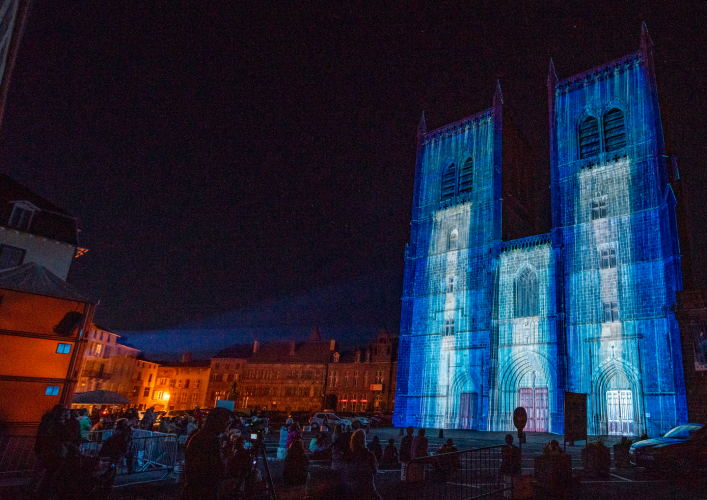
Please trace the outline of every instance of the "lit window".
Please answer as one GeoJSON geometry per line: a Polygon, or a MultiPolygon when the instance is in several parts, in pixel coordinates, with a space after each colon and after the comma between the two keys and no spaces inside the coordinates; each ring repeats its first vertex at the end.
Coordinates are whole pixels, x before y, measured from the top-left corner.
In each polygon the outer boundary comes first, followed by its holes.
{"type": "Polygon", "coordinates": [[[455,320],[454,318],[450,318],[445,320],[445,324],[444,331],[445,336],[450,336],[454,335],[455,331],[455,320]]]}
{"type": "Polygon", "coordinates": [[[597,155],[600,151],[598,119],[590,116],[584,120],[580,126],[579,136],[580,154],[580,158],[588,158],[597,155]]]}
{"type": "Polygon", "coordinates": [[[458,248],[458,233],[456,229],[452,231],[449,237],[449,250],[457,250],[458,248]]]}
{"type": "Polygon", "coordinates": [[[60,386],[47,386],[45,393],[45,395],[51,396],[55,396],[59,395],[60,386]]]}
{"type": "Polygon", "coordinates": [[[21,230],[28,230],[31,224],[34,213],[40,209],[31,203],[26,201],[16,201],[14,204],[8,224],[9,227],[21,230]]]}
{"type": "Polygon", "coordinates": [[[518,274],[514,282],[515,302],[515,317],[526,317],[538,315],[538,281],[536,272],[526,265],[518,274]]]}
{"type": "Polygon", "coordinates": [[[163,391],[158,391],[153,394],[153,399],[159,400],[162,399],[163,395],[163,391]]]}
{"type": "Polygon", "coordinates": [[[17,267],[23,264],[25,255],[25,250],[23,249],[7,245],[0,245],[0,270],[17,267]]]}
{"type": "Polygon", "coordinates": [[[619,311],[618,302],[607,302],[603,304],[603,322],[619,322],[620,320],[619,315],[619,311]]]}
{"type": "Polygon", "coordinates": [[[594,199],[592,203],[592,219],[595,220],[601,219],[607,217],[606,196],[594,199]]]}
{"type": "Polygon", "coordinates": [[[339,362],[340,357],[339,353],[335,353],[333,356],[334,363],[335,362],[339,362]]]}
{"type": "Polygon", "coordinates": [[[616,250],[612,248],[613,249],[607,249],[601,250],[601,269],[608,269],[616,267],[616,250]]]}
{"type": "Polygon", "coordinates": [[[67,354],[70,353],[71,348],[71,344],[59,343],[57,346],[56,354],[57,353],[67,354]]]}

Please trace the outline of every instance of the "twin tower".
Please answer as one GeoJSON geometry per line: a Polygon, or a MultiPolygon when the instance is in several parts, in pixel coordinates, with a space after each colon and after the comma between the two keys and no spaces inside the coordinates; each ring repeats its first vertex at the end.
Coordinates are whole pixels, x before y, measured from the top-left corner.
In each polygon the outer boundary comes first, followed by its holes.
{"type": "Polygon", "coordinates": [[[676,291],[683,288],[673,183],[678,172],[665,153],[650,37],[644,24],[639,51],[560,81],[551,63],[548,81],[550,136],[550,190],[552,231],[535,235],[539,199],[533,185],[538,161],[505,112],[499,86],[491,108],[433,131],[426,131],[424,115],[419,127],[410,243],[406,249],[395,415],[395,425],[512,431],[513,409],[524,406],[529,416],[526,431],[564,432],[564,392],[586,393],[590,435],[656,435],[688,420],[678,326],[673,313],[676,291]]]}

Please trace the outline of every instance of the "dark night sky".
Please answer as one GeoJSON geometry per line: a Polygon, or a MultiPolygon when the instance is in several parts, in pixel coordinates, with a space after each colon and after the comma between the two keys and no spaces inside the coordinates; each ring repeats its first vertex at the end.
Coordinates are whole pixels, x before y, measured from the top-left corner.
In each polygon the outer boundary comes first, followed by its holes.
{"type": "MultiPolygon", "coordinates": [[[[546,78],[550,56],[561,79],[638,49],[641,21],[646,21],[653,39],[664,125],[691,196],[692,225],[699,230],[707,213],[703,205],[706,100],[705,55],[705,2],[584,2],[573,8],[570,2],[404,2],[404,6],[390,7],[391,2],[346,2],[343,7],[313,6],[313,2],[284,3],[206,2],[143,1],[137,2],[36,2],[31,10],[10,89],[8,107],[0,134],[0,168],[80,218],[81,243],[91,251],[75,261],[68,281],[102,300],[95,320],[109,328],[135,330],[175,326],[284,297],[298,297],[364,277],[384,290],[369,306],[394,330],[398,330],[404,247],[409,237],[417,123],[424,108],[429,130],[490,107],[496,79],[500,79],[505,99],[537,148],[547,157],[548,132],[546,78]]],[[[705,265],[697,266],[697,280],[704,281],[705,265]]],[[[703,241],[704,230],[692,232],[693,240],[703,241]]],[[[327,311],[317,318],[326,326],[327,311]]]]}

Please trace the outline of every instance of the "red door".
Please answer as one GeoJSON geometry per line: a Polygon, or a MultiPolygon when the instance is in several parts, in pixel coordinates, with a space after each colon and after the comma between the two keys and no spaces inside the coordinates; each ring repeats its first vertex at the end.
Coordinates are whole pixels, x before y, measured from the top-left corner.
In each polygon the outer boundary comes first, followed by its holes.
{"type": "Polygon", "coordinates": [[[548,388],[521,388],[519,391],[520,406],[525,408],[528,419],[525,430],[531,432],[547,432],[549,419],[548,400],[548,388]]]}

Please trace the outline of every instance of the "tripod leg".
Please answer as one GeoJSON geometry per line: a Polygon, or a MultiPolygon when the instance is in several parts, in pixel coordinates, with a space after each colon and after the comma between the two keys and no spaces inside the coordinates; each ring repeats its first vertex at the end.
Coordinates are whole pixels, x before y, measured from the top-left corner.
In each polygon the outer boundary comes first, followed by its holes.
{"type": "Polygon", "coordinates": [[[261,454],[263,461],[269,486],[271,493],[272,500],[277,500],[277,496],[267,460],[265,446],[263,445],[260,449],[261,454]]]}

